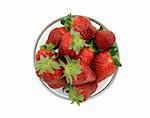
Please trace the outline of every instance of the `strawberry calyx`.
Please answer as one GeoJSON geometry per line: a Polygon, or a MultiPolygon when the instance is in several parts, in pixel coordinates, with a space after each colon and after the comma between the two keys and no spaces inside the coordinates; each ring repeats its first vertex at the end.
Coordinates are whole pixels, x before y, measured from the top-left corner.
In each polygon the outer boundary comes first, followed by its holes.
{"type": "Polygon", "coordinates": [[[96,50],[96,45],[95,45],[93,40],[90,40],[90,42],[86,42],[85,45],[86,46],[90,48],[92,52],[95,52],[96,50]]]}
{"type": "Polygon", "coordinates": [[[68,85],[64,87],[63,90],[70,92],[68,93],[70,101],[71,100],[72,101],[71,104],[75,102],[79,105],[81,104],[79,103],[84,101],[84,95],[83,95],[80,93],[84,90],[80,89],[82,90],[76,90],[76,87],[71,85],[68,85]]]}
{"type": "Polygon", "coordinates": [[[55,49],[54,51],[55,45],[52,43],[48,44],[42,45],[41,44],[40,49],[46,49],[49,50],[53,55],[55,53],[55,49]]]}
{"type": "Polygon", "coordinates": [[[69,56],[65,56],[67,63],[66,65],[63,61],[59,60],[61,66],[64,68],[63,73],[64,73],[63,77],[67,77],[66,78],[67,83],[72,85],[72,80],[75,79],[76,80],[77,79],[77,75],[81,72],[81,67],[79,66],[80,60],[81,59],[73,60],[74,59],[71,60],[69,56]]]}
{"type": "Polygon", "coordinates": [[[96,39],[94,38],[91,40],[87,40],[85,44],[85,46],[89,47],[95,54],[97,54],[103,51],[102,49],[98,48],[97,47],[94,41],[96,39]]]}
{"type": "Polygon", "coordinates": [[[122,66],[119,60],[118,46],[117,46],[115,42],[110,49],[109,51],[109,55],[110,54],[112,58],[114,63],[115,63],[115,65],[119,67],[122,66]]]}
{"type": "Polygon", "coordinates": [[[71,14],[70,12],[70,14],[62,18],[61,19],[61,24],[64,25],[67,32],[70,31],[71,27],[73,24],[73,16],[71,14]]]}
{"type": "Polygon", "coordinates": [[[97,54],[104,51],[105,50],[103,50],[99,48],[97,50],[96,48],[95,54],[97,54]]]}
{"type": "Polygon", "coordinates": [[[72,38],[72,42],[70,46],[69,45],[69,50],[73,49],[77,55],[78,53],[79,55],[80,50],[84,47],[85,41],[84,40],[80,38],[80,33],[76,31],[73,29],[72,29],[70,33],[72,38]]]}
{"type": "Polygon", "coordinates": [[[38,74],[41,75],[46,71],[48,71],[53,74],[54,72],[53,68],[54,69],[60,69],[60,65],[55,61],[54,62],[55,56],[51,57],[51,58],[48,56],[45,57],[41,55],[40,58],[40,60],[35,63],[35,67],[37,72],[38,70],[38,74]]]}

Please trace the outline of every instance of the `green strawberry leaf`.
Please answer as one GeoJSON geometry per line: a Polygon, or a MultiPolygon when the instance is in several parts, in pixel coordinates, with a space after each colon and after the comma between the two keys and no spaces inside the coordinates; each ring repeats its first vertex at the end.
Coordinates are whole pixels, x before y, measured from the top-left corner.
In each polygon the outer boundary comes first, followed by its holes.
{"type": "Polygon", "coordinates": [[[76,88],[77,87],[73,86],[71,88],[70,86],[69,93],[69,98],[72,102],[70,103],[72,103],[76,102],[78,105],[79,106],[81,101],[82,103],[84,100],[84,95],[81,94],[82,90],[76,90],[76,88]]]}
{"type": "Polygon", "coordinates": [[[49,72],[53,74],[54,72],[52,68],[48,66],[47,69],[49,72]]]}
{"type": "Polygon", "coordinates": [[[101,49],[97,49],[95,52],[95,54],[97,54],[101,52],[103,52],[103,50],[101,49]]]}
{"type": "Polygon", "coordinates": [[[72,64],[74,65],[78,65],[80,63],[80,59],[76,59],[78,60],[72,60],[72,64]]]}
{"type": "Polygon", "coordinates": [[[57,62],[53,61],[51,64],[51,66],[55,69],[60,69],[59,64],[57,62]]]}
{"type": "Polygon", "coordinates": [[[69,50],[73,49],[74,43],[71,43],[70,47],[69,45],[69,50]]]}
{"type": "Polygon", "coordinates": [[[80,38],[80,33],[75,31],[75,30],[72,29],[70,33],[72,38],[72,42],[70,46],[69,47],[70,51],[72,48],[74,50],[76,54],[79,54],[80,50],[84,47],[85,41],[84,40],[80,38]]]}
{"type": "Polygon", "coordinates": [[[85,42],[88,46],[91,42],[91,40],[88,40],[85,42]]]}
{"type": "Polygon", "coordinates": [[[115,42],[110,49],[109,51],[111,56],[114,56],[118,54],[118,48],[115,42]]]}
{"type": "Polygon", "coordinates": [[[76,80],[77,80],[77,75],[73,74],[72,73],[72,77],[76,80]]]}
{"type": "Polygon", "coordinates": [[[44,69],[40,69],[39,73],[38,74],[40,75],[44,73],[46,71],[44,69]]]}
{"type": "Polygon", "coordinates": [[[73,18],[71,14],[71,12],[69,15],[62,18],[61,19],[61,24],[64,25],[67,32],[70,31],[71,28],[73,24],[73,18]]]}
{"type": "Polygon", "coordinates": [[[60,65],[65,69],[63,71],[64,75],[62,76],[66,77],[67,84],[72,84],[72,80],[75,79],[77,79],[77,75],[81,72],[81,68],[79,64],[80,62],[80,60],[79,59],[75,60],[72,59],[72,60],[67,56],[65,57],[67,61],[67,64],[66,64],[60,60],[59,59],[60,65]]]}
{"type": "Polygon", "coordinates": [[[37,74],[42,75],[45,71],[49,71],[50,73],[54,73],[53,69],[60,69],[60,65],[51,57],[51,58],[48,56],[45,57],[41,55],[40,58],[40,60],[38,61],[36,61],[35,65],[36,71],[39,71],[39,73],[37,74]]]}
{"type": "Polygon", "coordinates": [[[41,62],[42,61],[46,58],[42,55],[40,57],[41,62]]]}
{"type": "Polygon", "coordinates": [[[112,56],[113,62],[114,62],[116,66],[121,67],[122,66],[119,60],[119,54],[118,56],[119,52],[118,51],[118,47],[116,43],[114,43],[109,50],[109,54],[112,56]]]}
{"type": "Polygon", "coordinates": [[[118,54],[118,48],[112,48],[110,51],[110,55],[112,56],[116,56],[114,55],[118,54]]]}
{"type": "Polygon", "coordinates": [[[96,45],[95,40],[95,38],[94,38],[91,40],[86,41],[85,46],[89,47],[95,54],[97,54],[101,52],[103,52],[103,50],[98,48],[96,45]]]}
{"type": "Polygon", "coordinates": [[[81,70],[80,67],[76,67],[76,68],[72,73],[72,75],[76,81],[77,78],[77,74],[79,74],[81,70]]]}
{"type": "Polygon", "coordinates": [[[117,65],[119,67],[121,67],[122,66],[119,60],[119,59],[112,57],[114,58],[112,58],[116,66],[117,65]]]}
{"type": "Polygon", "coordinates": [[[62,61],[59,59],[60,64],[64,69],[66,66],[66,64],[62,61]]]}
{"type": "Polygon", "coordinates": [[[67,61],[68,64],[69,62],[70,64],[71,60],[69,56],[65,56],[65,58],[67,61]]]}
{"type": "Polygon", "coordinates": [[[76,90],[76,87],[72,85],[65,85],[67,86],[63,87],[62,91],[64,92],[65,90],[67,92],[70,100],[71,100],[71,104],[73,104],[75,101],[78,105],[79,107],[79,105],[81,104],[79,103],[84,101],[84,94],[83,96],[81,92],[84,91],[82,89],[78,90],[76,90]]]}
{"type": "Polygon", "coordinates": [[[55,49],[54,51],[55,45],[52,43],[48,44],[42,45],[41,44],[40,49],[46,49],[49,50],[53,55],[55,53],[55,49]]]}

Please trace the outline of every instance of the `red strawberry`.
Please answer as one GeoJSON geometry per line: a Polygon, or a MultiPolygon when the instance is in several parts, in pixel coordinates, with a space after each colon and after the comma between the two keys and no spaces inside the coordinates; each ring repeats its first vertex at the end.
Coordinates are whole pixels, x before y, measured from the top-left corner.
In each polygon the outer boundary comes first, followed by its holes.
{"type": "Polygon", "coordinates": [[[117,54],[116,50],[112,50],[114,51],[108,52],[109,51],[102,52],[96,55],[96,56],[93,63],[93,69],[96,75],[97,81],[98,82],[102,81],[103,80],[113,74],[116,70],[117,66],[121,66],[121,65],[118,58],[118,52],[117,54]]]}
{"type": "Polygon", "coordinates": [[[46,73],[48,75],[44,75],[44,77],[42,77],[43,79],[51,88],[56,89],[62,87],[66,85],[66,81],[65,78],[62,78],[63,72],[62,74],[63,69],[61,68],[57,70],[56,69],[52,69],[54,70],[54,73],[50,73],[48,70],[46,73]]]}
{"type": "Polygon", "coordinates": [[[51,44],[42,45],[40,46],[40,50],[37,52],[36,59],[38,62],[40,60],[40,56],[45,56],[43,57],[49,56],[47,57],[52,57],[55,52],[53,48],[56,47],[54,45],[50,43],[51,44]]]}
{"type": "Polygon", "coordinates": [[[97,83],[95,82],[91,82],[93,83],[83,84],[84,85],[71,86],[71,85],[64,87],[64,90],[68,91],[69,97],[73,104],[74,101],[75,102],[79,105],[80,105],[80,102],[86,101],[90,96],[90,95],[96,91],[97,87],[97,83]]]}
{"type": "Polygon", "coordinates": [[[90,40],[91,39],[95,36],[96,32],[96,28],[91,24],[89,19],[83,16],[77,16],[73,18],[71,15],[71,14],[61,19],[61,23],[65,26],[66,30],[68,31],[73,28],[75,28],[76,31],[80,33],[81,37],[82,38],[86,40],[90,40]]]}
{"type": "Polygon", "coordinates": [[[64,55],[67,55],[71,57],[75,57],[76,55],[74,50],[72,48],[70,51],[69,46],[70,46],[72,42],[72,38],[70,34],[70,32],[69,32],[65,34],[64,35],[62,38],[62,39],[59,49],[59,55],[60,57],[64,55]]]}
{"type": "Polygon", "coordinates": [[[65,78],[62,78],[62,69],[57,69],[59,70],[53,69],[54,73],[50,73],[48,70],[46,71],[41,75],[40,76],[39,71],[37,71],[37,75],[45,82],[52,88],[55,89],[65,86],[67,84],[65,78]]]}
{"type": "Polygon", "coordinates": [[[48,44],[53,43],[57,48],[59,46],[61,41],[61,37],[66,33],[65,27],[58,27],[60,28],[56,28],[51,31],[48,37],[48,41],[47,39],[46,44],[48,44]]]}
{"type": "Polygon", "coordinates": [[[45,57],[47,56],[52,57],[53,55],[49,50],[45,49],[40,49],[42,50],[39,50],[36,56],[36,60],[39,61],[40,59],[40,57],[41,55],[45,57]]]}
{"type": "Polygon", "coordinates": [[[80,32],[81,37],[86,40],[92,39],[95,35],[96,33],[96,28],[90,23],[89,19],[83,16],[76,16],[78,17],[74,17],[73,24],[74,27],[76,31],[80,32]]]}
{"type": "Polygon", "coordinates": [[[103,50],[107,50],[112,46],[115,41],[115,35],[110,31],[98,31],[96,35],[96,40],[95,40],[97,47],[103,50]]]}
{"type": "Polygon", "coordinates": [[[62,71],[63,71],[61,67],[60,69],[59,63],[56,61],[54,55],[52,58],[52,54],[51,56],[50,50],[48,54],[48,50],[44,49],[43,49],[39,51],[36,56],[37,60],[35,65],[36,69],[37,75],[53,88],[58,88],[64,86],[65,80],[66,79],[61,78],[62,76],[62,71]],[[46,50],[46,54],[45,52],[46,50]],[[40,56],[40,60],[39,58],[40,56]],[[56,84],[57,82],[57,86],[56,84]]]}
{"type": "Polygon", "coordinates": [[[96,79],[96,75],[95,74],[93,70],[92,72],[92,68],[91,70],[89,66],[86,66],[82,64],[82,66],[80,63],[81,71],[77,76],[77,79],[73,78],[73,85],[79,85],[87,83],[92,82],[96,79]]]}
{"type": "Polygon", "coordinates": [[[75,58],[79,53],[82,48],[83,48],[84,44],[84,42],[80,37],[79,33],[76,33],[78,32],[72,30],[72,31],[67,33],[63,35],[61,43],[59,49],[59,56],[62,57],[60,56],[67,55],[71,57],[71,58],[75,58]]]}
{"type": "Polygon", "coordinates": [[[82,48],[84,49],[80,52],[78,58],[79,56],[80,62],[80,63],[85,65],[90,66],[92,64],[94,57],[94,53],[92,49],[88,47],[84,47],[86,48],[82,48]]]}
{"type": "Polygon", "coordinates": [[[53,81],[53,82],[48,83],[48,86],[54,89],[56,89],[62,87],[66,85],[66,81],[63,77],[62,79],[53,81]]]}
{"type": "Polygon", "coordinates": [[[94,55],[95,49],[93,42],[94,41],[90,41],[90,44],[85,44],[89,46],[88,47],[84,47],[83,50],[81,50],[78,56],[79,60],[80,58],[80,63],[85,65],[90,66],[92,63],[94,59],[94,55]]]}
{"type": "Polygon", "coordinates": [[[96,75],[95,75],[94,71],[91,70],[89,66],[81,65],[80,63],[80,59],[76,60],[71,59],[73,60],[71,60],[68,56],[66,57],[67,63],[68,64],[66,64],[60,60],[58,61],[60,61],[60,65],[64,68],[64,75],[62,76],[66,77],[66,80],[68,84],[77,85],[79,85],[92,82],[96,79],[96,75]]]}
{"type": "Polygon", "coordinates": [[[84,100],[87,100],[90,96],[93,92],[94,93],[97,88],[97,83],[95,82],[90,83],[81,85],[77,85],[76,88],[77,91],[81,90],[81,94],[84,95],[84,100]]]}

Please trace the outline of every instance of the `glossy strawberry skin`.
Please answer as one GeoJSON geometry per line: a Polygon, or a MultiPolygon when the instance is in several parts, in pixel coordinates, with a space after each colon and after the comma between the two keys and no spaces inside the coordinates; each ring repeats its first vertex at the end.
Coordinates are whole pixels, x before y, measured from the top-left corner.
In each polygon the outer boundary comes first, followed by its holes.
{"type": "Polygon", "coordinates": [[[96,75],[96,79],[98,79],[95,81],[99,82],[105,79],[111,75],[116,71],[116,66],[113,61],[111,56],[110,56],[108,51],[104,51],[106,52],[102,52],[96,55],[96,56],[93,63],[93,69],[96,75]]]}
{"type": "Polygon", "coordinates": [[[91,67],[82,64],[81,66],[80,64],[81,68],[81,72],[77,75],[77,79],[76,81],[73,77],[73,85],[79,85],[88,83],[92,82],[96,80],[96,76],[94,72],[95,71],[91,71],[93,70],[89,68],[91,67]]]}
{"type": "Polygon", "coordinates": [[[59,27],[61,28],[56,28],[51,31],[48,37],[48,41],[47,39],[46,44],[48,44],[52,43],[57,47],[59,47],[61,40],[62,36],[66,33],[66,31],[64,27],[59,27]]]}
{"type": "Polygon", "coordinates": [[[70,46],[72,42],[72,38],[70,32],[67,33],[63,35],[61,43],[59,49],[59,55],[60,57],[63,56],[67,55],[71,57],[71,58],[75,58],[77,56],[74,50],[73,49],[69,50],[69,46],[70,46]]]}
{"type": "Polygon", "coordinates": [[[94,59],[94,53],[91,48],[87,47],[83,48],[83,49],[79,54],[78,58],[80,59],[80,63],[85,65],[90,66],[92,63],[94,59]]]}
{"type": "Polygon", "coordinates": [[[60,80],[60,77],[61,79],[63,69],[61,68],[57,70],[56,69],[52,69],[54,70],[54,73],[49,73],[51,72],[47,71],[41,76],[46,83],[49,83],[55,80],[60,80]]]}
{"type": "Polygon", "coordinates": [[[53,55],[51,52],[46,49],[42,49],[38,51],[36,55],[36,60],[39,61],[40,59],[40,57],[41,55],[45,57],[47,56],[52,57],[53,55]]]}
{"type": "Polygon", "coordinates": [[[48,84],[51,88],[56,89],[62,87],[66,85],[66,80],[63,78],[61,78],[63,74],[62,71],[63,71],[62,68],[57,70],[56,69],[52,69],[54,70],[54,73],[53,74],[48,71],[46,71],[41,75],[38,74],[38,71],[36,72],[37,74],[40,78],[41,79],[48,84]]]}
{"type": "Polygon", "coordinates": [[[103,50],[107,50],[112,46],[115,41],[115,35],[110,31],[98,31],[96,34],[96,40],[95,40],[97,47],[103,50]]]}
{"type": "Polygon", "coordinates": [[[43,75],[42,79],[43,77],[43,79],[51,88],[56,89],[62,87],[66,85],[66,82],[64,78],[61,78],[63,73],[61,72],[63,71],[62,68],[58,70],[55,70],[54,68],[54,74],[53,74],[49,72],[47,72],[47,75],[43,75]]]}
{"type": "Polygon", "coordinates": [[[62,79],[53,81],[53,82],[48,83],[48,86],[54,89],[57,89],[62,87],[66,85],[67,85],[66,81],[63,77],[62,79]]]}
{"type": "Polygon", "coordinates": [[[93,38],[96,33],[96,29],[90,22],[88,18],[81,16],[76,16],[75,18],[74,16],[73,25],[76,31],[80,32],[81,37],[86,40],[89,40],[93,38]]]}
{"type": "Polygon", "coordinates": [[[76,87],[76,90],[80,91],[78,90],[82,90],[81,94],[84,96],[84,100],[87,100],[90,96],[90,95],[96,91],[97,87],[97,83],[95,82],[90,83],[81,85],[74,86],[76,87]]]}

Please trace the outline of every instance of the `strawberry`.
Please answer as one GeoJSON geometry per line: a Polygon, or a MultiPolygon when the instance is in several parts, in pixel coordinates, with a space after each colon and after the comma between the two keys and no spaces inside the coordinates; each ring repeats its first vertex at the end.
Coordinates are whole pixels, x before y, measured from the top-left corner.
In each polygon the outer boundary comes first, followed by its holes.
{"type": "Polygon", "coordinates": [[[39,50],[36,56],[36,60],[39,61],[40,59],[40,57],[41,55],[45,57],[47,56],[52,57],[53,55],[51,52],[46,49],[43,49],[39,50]]]}
{"type": "Polygon", "coordinates": [[[96,28],[92,25],[89,19],[83,16],[77,16],[73,18],[71,15],[71,14],[61,19],[61,22],[65,27],[67,31],[70,31],[70,29],[74,28],[76,31],[80,33],[81,37],[82,38],[86,40],[90,40],[91,39],[95,36],[96,32],[96,28]]]}
{"type": "Polygon", "coordinates": [[[61,87],[65,85],[65,79],[60,77],[62,77],[62,71],[63,71],[61,67],[60,69],[59,63],[55,60],[55,56],[52,56],[52,53],[46,49],[42,49],[37,53],[36,58],[36,64],[35,62],[36,71],[37,75],[44,81],[53,88],[57,88],[61,87]]]}
{"type": "Polygon", "coordinates": [[[92,82],[96,79],[96,75],[95,75],[94,71],[91,70],[89,66],[87,66],[80,64],[80,59],[75,60],[73,59],[71,60],[67,55],[66,57],[67,63],[66,65],[63,61],[59,60],[60,64],[64,69],[63,72],[64,73],[63,77],[66,77],[66,80],[68,84],[75,85],[79,85],[87,83],[92,82]]]}
{"type": "Polygon", "coordinates": [[[64,55],[67,55],[71,57],[71,58],[75,58],[79,53],[82,48],[83,48],[84,44],[84,39],[83,41],[80,37],[80,34],[77,32],[73,30],[71,30],[71,31],[63,35],[61,43],[59,49],[59,55],[60,57],[64,55]]]}
{"type": "Polygon", "coordinates": [[[92,40],[89,45],[87,44],[85,44],[89,47],[84,47],[80,52],[78,56],[79,60],[80,58],[80,63],[85,65],[90,66],[92,63],[94,59],[94,54],[95,48],[92,40]]]}
{"type": "Polygon", "coordinates": [[[94,53],[91,48],[87,47],[83,48],[83,49],[79,55],[78,58],[79,56],[80,62],[81,64],[89,66],[92,64],[94,57],[94,53]]]}
{"type": "Polygon", "coordinates": [[[74,16],[73,25],[76,31],[80,32],[81,37],[86,40],[90,40],[91,39],[95,36],[96,32],[96,28],[91,24],[89,19],[83,16],[76,16],[75,18],[74,16]]]}
{"type": "Polygon", "coordinates": [[[41,55],[45,57],[47,56],[52,57],[55,52],[56,51],[52,48],[56,47],[51,43],[50,44],[42,45],[40,46],[40,50],[37,52],[36,59],[38,62],[40,59],[40,57],[41,55]]]}
{"type": "Polygon", "coordinates": [[[49,86],[54,89],[56,89],[62,87],[66,85],[66,81],[65,78],[62,78],[62,68],[57,70],[55,69],[52,70],[55,72],[51,73],[47,70],[41,75],[38,73],[40,71],[37,71],[38,76],[45,82],[49,85],[47,86],[49,86]]]}
{"type": "Polygon", "coordinates": [[[86,101],[90,96],[90,95],[96,91],[97,87],[97,83],[95,82],[90,83],[81,85],[74,86],[70,85],[64,87],[63,90],[68,91],[68,93],[69,97],[73,104],[75,101],[79,106],[80,104],[80,102],[86,101]]]}
{"type": "MultiPolygon", "coordinates": [[[[54,82],[50,82],[49,81],[48,86],[54,89],[60,88],[66,85],[67,85],[66,82],[66,81],[63,77],[62,79],[56,80],[52,81],[54,82]]],[[[46,81],[46,83],[47,83],[47,82],[46,81]]]]}
{"type": "Polygon", "coordinates": [[[109,31],[104,30],[106,31],[102,30],[104,31],[98,31],[96,34],[96,38],[95,42],[98,48],[102,49],[103,50],[107,50],[112,46],[115,41],[115,34],[114,36],[113,32],[109,31]]]}
{"type": "Polygon", "coordinates": [[[97,81],[98,82],[102,81],[103,80],[111,75],[116,71],[117,67],[121,66],[120,61],[119,63],[118,50],[115,48],[113,48],[109,51],[102,52],[98,54],[97,54],[94,60],[93,65],[93,69],[96,75],[97,81]]]}
{"type": "Polygon", "coordinates": [[[63,69],[61,68],[59,69],[53,69],[54,71],[54,73],[49,73],[51,72],[47,71],[47,75],[46,76],[44,75],[43,79],[48,85],[49,86],[54,89],[56,89],[62,87],[66,85],[66,81],[65,78],[62,78],[63,72],[62,74],[63,69]]]}
{"type": "Polygon", "coordinates": [[[46,44],[48,44],[52,43],[57,47],[59,47],[61,41],[61,37],[66,33],[65,27],[58,27],[60,28],[56,28],[51,31],[48,37],[48,41],[47,39],[46,44]]]}

